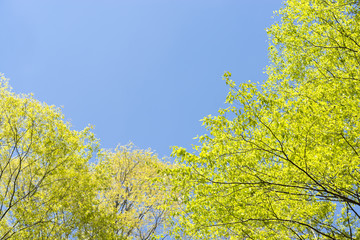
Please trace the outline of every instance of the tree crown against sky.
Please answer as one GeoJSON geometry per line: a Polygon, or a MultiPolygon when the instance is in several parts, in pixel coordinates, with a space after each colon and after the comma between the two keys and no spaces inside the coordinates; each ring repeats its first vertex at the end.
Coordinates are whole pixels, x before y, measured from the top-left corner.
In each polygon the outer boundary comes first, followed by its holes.
{"type": "Polygon", "coordinates": [[[70,123],[64,122],[64,117],[59,109],[37,101],[30,95],[20,95],[12,92],[7,80],[1,75],[0,88],[0,212],[0,239],[40,239],[44,238],[69,239],[149,239],[166,237],[170,224],[169,213],[174,210],[170,198],[170,188],[169,177],[163,173],[170,166],[161,161],[149,150],[140,150],[131,145],[119,147],[113,151],[99,149],[99,143],[89,127],[81,131],[70,130],[70,123]]]}
{"type": "Polygon", "coordinates": [[[170,198],[170,179],[164,172],[171,167],[162,161],[150,150],[145,150],[137,149],[132,143],[125,146],[119,146],[113,151],[102,151],[100,160],[96,167],[96,172],[102,182],[102,190],[99,195],[101,200],[101,209],[107,212],[111,220],[107,227],[112,230],[112,238],[129,239],[166,239],[171,220],[170,215],[175,209],[170,198]]]}
{"type": "Polygon", "coordinates": [[[238,86],[230,79],[231,73],[225,73],[224,78],[230,89],[227,99],[228,108],[220,109],[218,116],[207,116],[202,121],[209,133],[199,137],[199,146],[193,146],[196,154],[189,152],[182,148],[175,148],[173,153],[185,167],[174,172],[179,176],[177,185],[182,189],[186,208],[183,214],[182,227],[195,237],[208,236],[213,239],[219,236],[232,239],[354,239],[360,238],[360,198],[358,184],[360,179],[359,158],[359,140],[360,46],[359,1],[342,0],[338,1],[315,0],[311,1],[300,1],[288,0],[279,12],[280,21],[267,30],[272,43],[269,48],[271,64],[267,67],[268,79],[260,85],[249,82],[238,86]]]}
{"type": "Polygon", "coordinates": [[[97,141],[89,128],[79,131],[70,130],[70,125],[64,122],[63,117],[59,109],[39,102],[30,95],[22,95],[14,94],[8,84],[7,80],[1,75],[0,88],[0,183],[0,239],[33,239],[46,237],[59,239],[77,236],[81,232],[91,223],[92,214],[96,213],[95,205],[96,183],[90,171],[88,163],[98,147],[97,141]]]}
{"type": "Polygon", "coordinates": [[[219,111],[219,116],[207,116],[202,120],[209,134],[198,137],[199,145],[194,147],[195,153],[191,153],[182,148],[175,148],[173,153],[181,163],[168,169],[151,152],[122,147],[112,151],[99,152],[98,141],[87,127],[82,131],[72,131],[59,109],[39,102],[29,95],[18,95],[11,92],[6,80],[2,77],[0,91],[1,130],[0,169],[0,234],[2,239],[55,238],[98,238],[102,239],[135,238],[147,239],[168,234],[159,233],[171,220],[174,225],[171,229],[173,238],[226,239],[359,239],[359,211],[360,199],[358,185],[360,177],[359,160],[359,71],[360,32],[359,1],[340,0],[336,1],[319,0],[309,1],[288,0],[279,12],[280,21],[267,30],[271,41],[269,49],[271,63],[267,69],[268,80],[260,85],[251,82],[237,85],[228,72],[223,75],[230,91],[226,99],[228,107],[219,111]],[[176,200],[178,207],[171,218],[164,218],[173,205],[171,200],[176,200]],[[89,161],[94,155],[98,156],[96,164],[90,166],[89,161]],[[174,194],[168,194],[171,187],[174,194]]]}

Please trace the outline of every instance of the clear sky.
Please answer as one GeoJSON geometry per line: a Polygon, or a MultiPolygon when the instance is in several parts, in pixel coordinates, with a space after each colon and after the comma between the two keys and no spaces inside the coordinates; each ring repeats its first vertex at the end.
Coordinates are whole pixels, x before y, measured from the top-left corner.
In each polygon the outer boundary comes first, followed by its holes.
{"type": "Polygon", "coordinates": [[[169,156],[171,152],[170,146],[176,145],[188,148],[196,142],[193,138],[205,132],[199,120],[209,114],[215,115],[220,107],[224,107],[225,98],[228,90],[222,78],[224,71],[230,71],[238,84],[249,80],[261,82],[267,78],[264,72],[268,59],[267,51],[268,43],[265,29],[273,23],[273,11],[280,9],[282,1],[278,0],[33,0],[0,0],[0,71],[10,80],[10,84],[16,93],[34,93],[35,98],[50,105],[62,106],[66,118],[73,125],[73,129],[80,130],[89,124],[95,126],[94,131],[104,148],[114,148],[118,143],[123,145],[131,141],[140,148],[152,148],[160,157],[169,156]]]}

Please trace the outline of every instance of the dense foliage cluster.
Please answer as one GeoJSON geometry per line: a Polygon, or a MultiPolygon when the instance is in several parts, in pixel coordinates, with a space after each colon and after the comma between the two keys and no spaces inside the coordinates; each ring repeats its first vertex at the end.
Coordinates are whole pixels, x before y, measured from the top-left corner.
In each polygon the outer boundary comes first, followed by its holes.
{"type": "Polygon", "coordinates": [[[230,88],[227,98],[228,108],[219,110],[219,116],[208,116],[202,121],[210,133],[199,138],[200,145],[195,147],[196,154],[185,151],[183,148],[176,148],[174,153],[185,166],[174,174],[179,176],[177,184],[183,189],[185,209],[181,222],[183,227],[193,236],[202,239],[204,235],[215,240],[219,235],[233,239],[360,239],[360,197],[359,193],[360,167],[359,162],[360,138],[360,2],[345,0],[332,1],[322,0],[309,1],[289,0],[279,12],[280,22],[267,29],[271,42],[269,49],[271,62],[267,69],[268,79],[261,85],[250,83],[237,86],[230,78],[230,72],[223,75],[230,88]]]}
{"type": "Polygon", "coordinates": [[[170,212],[166,192],[170,189],[162,170],[167,169],[167,164],[160,162],[156,156],[150,152],[128,147],[120,147],[113,152],[100,150],[98,142],[88,127],[80,132],[70,129],[59,109],[39,102],[30,95],[18,95],[13,93],[8,85],[8,80],[1,76],[0,89],[0,239],[150,239],[162,235],[158,229],[165,229],[164,216],[170,212]],[[98,161],[96,165],[89,164],[94,158],[98,161]]]}
{"type": "Polygon", "coordinates": [[[72,130],[59,109],[39,102],[30,95],[20,95],[12,92],[5,77],[1,75],[0,86],[0,239],[254,239],[360,239],[360,49],[360,0],[288,0],[278,13],[279,21],[267,29],[271,43],[269,47],[270,64],[267,68],[268,79],[261,84],[249,83],[236,85],[229,72],[223,75],[230,90],[226,100],[228,107],[219,111],[219,116],[207,116],[202,121],[209,133],[198,137],[199,143],[192,153],[181,147],[175,147],[173,153],[177,162],[171,165],[161,161],[149,150],[139,150],[131,144],[111,150],[100,149],[100,145],[89,127],[81,131],[72,130]]]}
{"type": "Polygon", "coordinates": [[[59,110],[45,104],[41,104],[30,96],[18,95],[11,92],[3,76],[0,85],[0,205],[0,239],[6,239],[11,238],[20,239],[59,238],[63,238],[77,235],[88,224],[88,214],[93,206],[91,197],[94,193],[94,183],[87,164],[97,146],[95,139],[89,128],[80,132],[69,130],[69,124],[64,123],[63,118],[59,110]]]}
{"type": "Polygon", "coordinates": [[[170,179],[163,172],[170,167],[161,161],[149,150],[144,151],[136,148],[131,144],[127,146],[118,146],[114,152],[109,151],[103,152],[101,160],[96,168],[98,175],[102,175],[101,179],[107,180],[102,185],[102,190],[100,195],[102,208],[109,210],[109,214],[113,219],[112,223],[107,226],[115,234],[116,238],[125,239],[131,238],[140,239],[152,239],[157,238],[161,239],[166,237],[167,223],[165,220],[170,218],[171,209],[169,205],[170,201],[170,187],[169,183],[170,179]]]}

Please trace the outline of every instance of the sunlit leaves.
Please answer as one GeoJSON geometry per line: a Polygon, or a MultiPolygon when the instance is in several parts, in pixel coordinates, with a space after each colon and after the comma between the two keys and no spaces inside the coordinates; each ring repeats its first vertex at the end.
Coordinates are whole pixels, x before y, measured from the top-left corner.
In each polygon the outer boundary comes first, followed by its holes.
{"type": "Polygon", "coordinates": [[[170,223],[169,213],[173,210],[169,192],[170,188],[169,179],[165,172],[170,166],[162,162],[149,150],[141,150],[136,148],[131,144],[127,146],[119,146],[114,152],[108,151],[103,152],[99,162],[96,168],[97,174],[101,175],[101,178],[106,180],[102,185],[102,190],[100,191],[101,207],[108,215],[111,220],[107,227],[112,231],[112,236],[117,239],[148,239],[163,238],[166,233],[170,223]]]}
{"type": "Polygon", "coordinates": [[[175,148],[173,154],[186,166],[182,171],[177,169],[173,174],[180,176],[175,184],[183,188],[186,207],[182,215],[183,230],[197,238],[217,239],[221,237],[233,239],[245,238],[262,239],[355,239],[360,237],[360,219],[357,211],[360,204],[358,184],[360,179],[359,158],[359,117],[360,43],[359,2],[346,0],[332,1],[321,0],[309,1],[288,0],[279,12],[281,20],[268,29],[270,40],[269,55],[272,63],[267,67],[268,79],[261,85],[246,83],[238,86],[230,79],[231,74],[225,73],[224,78],[230,90],[226,100],[228,108],[219,110],[219,116],[208,116],[202,120],[208,132],[207,136],[199,136],[199,145],[194,148],[198,154],[192,154],[181,148],[175,148]]]}
{"type": "Polygon", "coordinates": [[[91,216],[87,214],[91,209],[94,203],[92,198],[95,193],[91,175],[87,164],[98,145],[89,127],[80,132],[70,130],[69,124],[65,123],[59,109],[38,102],[28,95],[17,95],[11,92],[6,79],[2,77],[0,84],[0,210],[0,239],[10,239],[65,238],[76,236],[81,233],[91,220],[91,216]]]}

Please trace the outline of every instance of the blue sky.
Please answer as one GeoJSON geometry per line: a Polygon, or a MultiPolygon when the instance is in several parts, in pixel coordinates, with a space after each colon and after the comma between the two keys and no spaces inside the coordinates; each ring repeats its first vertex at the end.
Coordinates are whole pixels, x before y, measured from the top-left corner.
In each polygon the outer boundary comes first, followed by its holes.
{"type": "Polygon", "coordinates": [[[196,142],[193,138],[205,132],[199,120],[209,114],[215,115],[220,107],[224,107],[225,98],[228,90],[222,78],[224,71],[230,71],[238,84],[249,80],[261,82],[267,78],[263,73],[268,60],[267,50],[268,44],[265,28],[273,23],[273,11],[280,8],[282,1],[274,0],[88,0],[0,0],[0,26],[1,30],[0,45],[0,71],[10,80],[10,84],[16,93],[34,93],[35,98],[50,105],[62,106],[66,118],[73,125],[73,129],[80,130],[90,124],[95,126],[94,131],[104,148],[114,148],[118,143],[123,145],[131,141],[140,148],[152,148],[160,157],[169,156],[171,152],[169,147],[175,145],[191,148],[196,142]]]}

